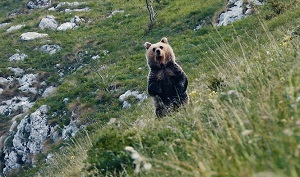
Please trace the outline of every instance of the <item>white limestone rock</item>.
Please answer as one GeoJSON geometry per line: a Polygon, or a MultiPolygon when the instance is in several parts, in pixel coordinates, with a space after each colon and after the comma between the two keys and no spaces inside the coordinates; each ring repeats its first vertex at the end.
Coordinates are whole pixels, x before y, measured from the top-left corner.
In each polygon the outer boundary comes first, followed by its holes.
{"type": "Polygon", "coordinates": [[[61,47],[58,45],[44,45],[40,48],[40,52],[41,51],[45,53],[47,53],[51,55],[57,53],[59,50],[60,52],[61,47]]]}
{"type": "Polygon", "coordinates": [[[42,30],[47,29],[56,30],[58,26],[58,22],[56,21],[54,16],[50,15],[48,15],[44,18],[40,20],[42,21],[40,21],[39,26],[42,30]]]}
{"type": "Polygon", "coordinates": [[[9,25],[11,23],[1,23],[0,25],[0,29],[5,27],[9,25]]]}
{"type": "Polygon", "coordinates": [[[35,32],[29,32],[21,34],[20,38],[22,39],[20,40],[27,41],[34,40],[40,38],[48,37],[48,34],[39,33],[35,32]]]}
{"type": "Polygon", "coordinates": [[[30,102],[29,99],[29,97],[24,97],[16,96],[9,100],[3,101],[2,100],[0,107],[0,114],[2,114],[8,116],[17,111],[20,109],[21,109],[21,112],[27,112],[34,104],[34,102],[30,102]]]}
{"type": "Polygon", "coordinates": [[[64,126],[64,127],[62,131],[62,137],[60,137],[64,140],[65,140],[71,137],[74,137],[79,130],[76,125],[75,121],[72,121],[68,124],[70,125],[64,126]]]}
{"type": "Polygon", "coordinates": [[[20,85],[19,90],[24,91],[22,92],[37,94],[37,89],[33,86],[36,82],[37,84],[37,74],[25,74],[27,75],[23,75],[21,78],[17,78],[17,81],[18,79],[20,85]]]}
{"type": "Polygon", "coordinates": [[[82,23],[86,21],[84,19],[79,17],[80,16],[73,16],[75,17],[71,19],[70,22],[73,23],[77,24],[78,26],[81,22],[82,23]]]}
{"type": "Polygon", "coordinates": [[[9,58],[9,61],[22,61],[29,56],[25,55],[27,54],[21,53],[17,53],[13,55],[9,58]]]}
{"type": "Polygon", "coordinates": [[[23,24],[20,25],[12,26],[6,30],[6,32],[10,32],[18,30],[26,26],[23,24]]]}
{"type": "Polygon", "coordinates": [[[51,87],[46,88],[42,95],[43,99],[44,98],[48,97],[52,95],[56,92],[57,88],[58,87],[49,86],[51,87]]]}
{"type": "Polygon", "coordinates": [[[255,5],[262,5],[265,3],[261,0],[252,0],[248,1],[238,0],[228,0],[227,6],[227,10],[224,12],[220,14],[218,21],[217,26],[225,26],[230,24],[234,22],[242,19],[252,14],[253,12],[252,6],[251,3],[252,3],[255,5]]]}
{"type": "Polygon", "coordinates": [[[13,74],[16,76],[22,76],[24,72],[24,70],[20,68],[18,68],[8,67],[9,70],[15,73],[13,74]]]}
{"type": "Polygon", "coordinates": [[[33,0],[29,1],[26,5],[28,9],[36,9],[49,7],[51,4],[51,0],[33,0]]]}
{"type": "Polygon", "coordinates": [[[62,24],[56,29],[60,31],[65,31],[71,29],[75,29],[77,27],[76,23],[68,22],[66,22],[62,24]]]}

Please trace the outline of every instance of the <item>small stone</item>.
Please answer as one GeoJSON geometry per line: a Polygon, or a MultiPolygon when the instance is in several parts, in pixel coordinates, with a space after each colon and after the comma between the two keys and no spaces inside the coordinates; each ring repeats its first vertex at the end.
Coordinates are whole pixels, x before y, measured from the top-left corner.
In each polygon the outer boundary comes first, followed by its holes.
{"type": "Polygon", "coordinates": [[[22,28],[26,25],[23,24],[21,25],[12,26],[6,30],[6,32],[10,32],[21,29],[22,28]]]}
{"type": "Polygon", "coordinates": [[[41,51],[45,53],[49,53],[51,55],[57,53],[59,50],[60,52],[61,47],[58,45],[43,45],[40,49],[41,51]]]}

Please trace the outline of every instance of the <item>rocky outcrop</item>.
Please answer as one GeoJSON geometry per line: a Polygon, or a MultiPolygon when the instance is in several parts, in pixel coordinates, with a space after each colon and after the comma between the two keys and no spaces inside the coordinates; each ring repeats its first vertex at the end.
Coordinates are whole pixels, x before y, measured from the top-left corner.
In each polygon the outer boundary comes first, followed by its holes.
{"type": "Polygon", "coordinates": [[[17,112],[21,113],[26,112],[33,106],[34,102],[30,102],[29,97],[27,97],[16,96],[11,99],[4,101],[1,102],[0,109],[0,114],[7,116],[9,116],[16,113],[17,112]]]}
{"type": "Polygon", "coordinates": [[[48,36],[48,34],[39,33],[35,32],[29,32],[21,34],[20,38],[22,39],[20,40],[26,41],[35,40],[33,39],[43,38],[48,36]]]}
{"type": "Polygon", "coordinates": [[[34,9],[45,8],[51,6],[51,0],[33,0],[29,1],[26,5],[28,9],[34,9]]]}
{"type": "Polygon", "coordinates": [[[20,68],[8,67],[9,70],[13,72],[15,76],[22,76],[24,72],[24,70],[20,68]]]}
{"type": "MultiPolygon", "coordinates": [[[[47,105],[43,105],[32,113],[24,117],[21,121],[17,127],[17,130],[13,137],[12,142],[12,146],[6,146],[3,148],[4,158],[4,164],[3,173],[5,174],[14,169],[18,168],[22,164],[29,164],[32,162],[31,155],[42,152],[44,143],[48,135],[49,130],[49,126],[47,124],[47,120],[48,116],[46,114],[49,108],[47,105]]],[[[11,137],[5,139],[5,144],[8,144],[11,137]]]]}
{"type": "Polygon", "coordinates": [[[42,30],[47,29],[56,30],[57,26],[58,28],[58,23],[55,19],[55,17],[51,15],[47,15],[45,18],[41,19],[40,24],[39,22],[39,26],[42,30]]]}
{"type": "Polygon", "coordinates": [[[240,20],[252,14],[253,13],[252,4],[257,5],[261,5],[264,3],[260,0],[252,0],[248,1],[242,0],[228,0],[227,7],[226,6],[227,10],[225,12],[221,13],[218,19],[217,26],[225,26],[234,22],[238,20],[240,20]]]}

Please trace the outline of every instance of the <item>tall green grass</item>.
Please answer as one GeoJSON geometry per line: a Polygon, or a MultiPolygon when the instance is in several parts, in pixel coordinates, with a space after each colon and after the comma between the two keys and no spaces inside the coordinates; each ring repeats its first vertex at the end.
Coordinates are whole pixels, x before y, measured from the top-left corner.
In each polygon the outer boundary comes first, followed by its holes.
{"type": "Polygon", "coordinates": [[[183,125],[173,127],[178,133],[178,138],[167,148],[169,152],[165,157],[159,156],[148,158],[154,167],[143,176],[273,176],[299,176],[300,168],[299,153],[300,149],[299,128],[300,123],[299,114],[300,85],[299,74],[299,37],[293,37],[287,41],[283,40],[288,36],[277,36],[279,41],[262,25],[265,30],[265,34],[268,38],[268,42],[264,44],[250,45],[236,37],[235,39],[238,49],[234,49],[225,43],[216,50],[212,50],[213,57],[209,58],[219,75],[221,82],[218,91],[204,90],[196,84],[193,89],[192,96],[193,105],[188,107],[188,111],[174,116],[177,122],[183,121],[185,125],[190,125],[189,129],[194,129],[189,131],[183,125]],[[189,132],[188,137],[185,132],[189,132]]]}
{"type": "MultiPolygon", "coordinates": [[[[145,102],[141,108],[134,107],[132,111],[123,111],[124,115],[115,122],[109,125],[101,125],[93,135],[92,141],[93,146],[86,155],[88,161],[77,161],[77,165],[60,166],[59,172],[64,172],[67,176],[74,175],[74,171],[78,170],[78,166],[84,166],[80,173],[91,176],[210,176],[299,176],[300,130],[299,110],[300,90],[299,68],[300,64],[299,57],[299,38],[288,33],[283,29],[270,33],[265,24],[261,23],[266,42],[259,44],[260,39],[252,36],[252,44],[236,35],[232,44],[222,43],[218,48],[210,50],[207,59],[213,67],[214,79],[209,80],[209,76],[199,75],[189,87],[191,103],[183,109],[161,120],[155,119],[152,107],[152,101],[145,102]],[[132,154],[124,149],[128,146],[133,147],[139,154],[139,173],[135,173],[137,167],[132,154]],[[143,166],[150,163],[152,168],[143,166]]],[[[73,153],[73,150],[63,152],[68,155],[73,153]]],[[[79,154],[87,150],[78,149],[79,154]]]]}

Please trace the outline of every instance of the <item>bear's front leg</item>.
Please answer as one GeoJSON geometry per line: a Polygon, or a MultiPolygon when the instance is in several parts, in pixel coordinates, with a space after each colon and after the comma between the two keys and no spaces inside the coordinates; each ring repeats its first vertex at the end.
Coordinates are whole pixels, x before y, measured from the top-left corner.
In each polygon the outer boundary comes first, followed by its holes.
{"type": "Polygon", "coordinates": [[[188,80],[185,74],[183,72],[178,78],[176,85],[175,83],[177,91],[179,95],[180,96],[186,92],[188,83],[188,80]]]}
{"type": "Polygon", "coordinates": [[[148,85],[148,92],[150,96],[154,96],[158,95],[162,93],[161,85],[160,81],[154,80],[156,81],[152,80],[149,80],[148,85]]]}

